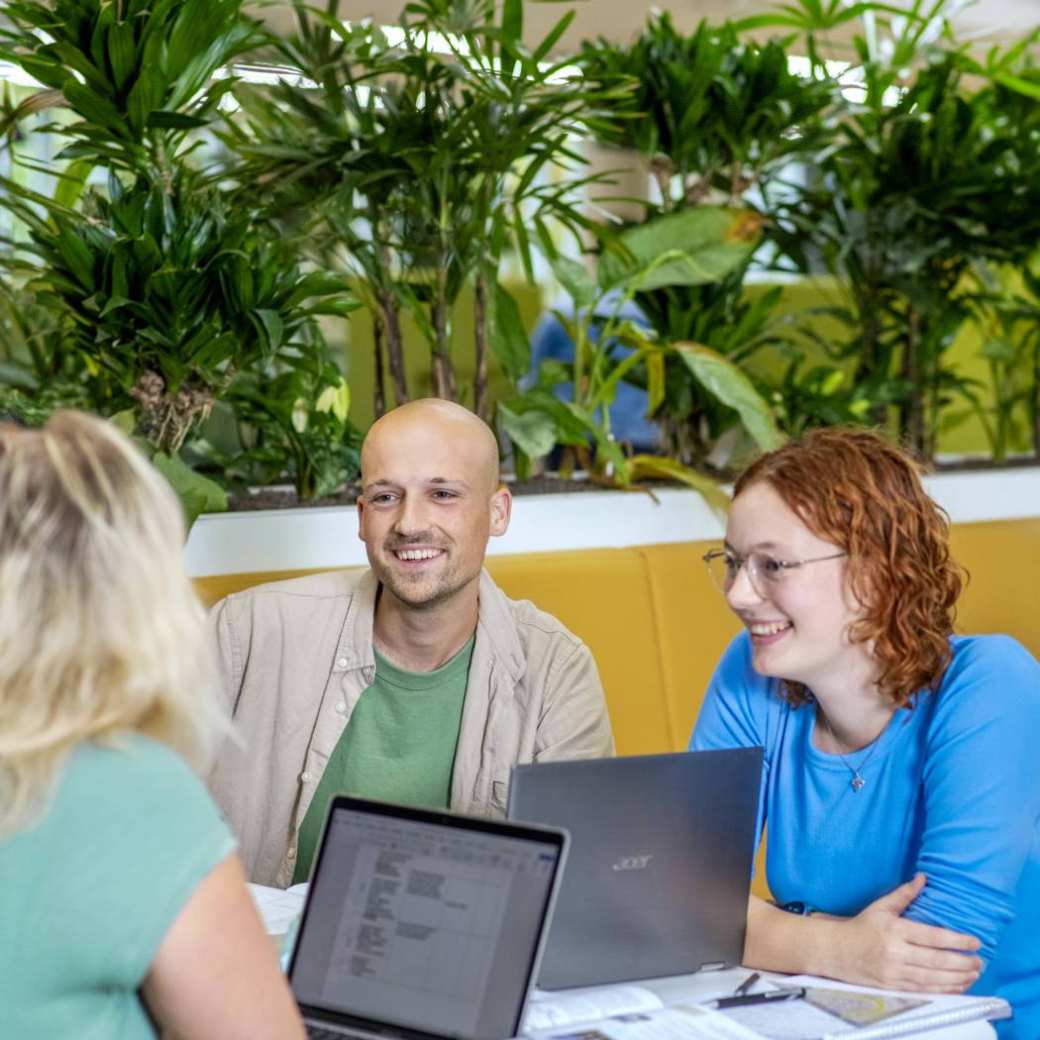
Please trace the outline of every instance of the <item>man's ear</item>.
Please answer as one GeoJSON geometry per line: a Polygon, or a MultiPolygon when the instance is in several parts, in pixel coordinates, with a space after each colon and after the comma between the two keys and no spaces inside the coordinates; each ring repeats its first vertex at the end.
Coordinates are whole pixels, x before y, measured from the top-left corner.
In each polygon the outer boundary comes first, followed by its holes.
{"type": "Polygon", "coordinates": [[[364,504],[363,497],[359,495],[356,501],[356,505],[358,522],[358,536],[360,540],[365,541],[364,528],[364,504]]]}
{"type": "Polygon", "coordinates": [[[504,486],[499,486],[492,496],[490,502],[490,535],[495,536],[504,535],[507,531],[511,516],[511,508],[512,498],[510,490],[504,486]]]}

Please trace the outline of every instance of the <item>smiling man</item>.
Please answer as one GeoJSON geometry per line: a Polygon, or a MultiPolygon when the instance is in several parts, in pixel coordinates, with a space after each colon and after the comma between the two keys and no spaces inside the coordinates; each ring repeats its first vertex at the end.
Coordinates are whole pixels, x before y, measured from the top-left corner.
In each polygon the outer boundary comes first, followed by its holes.
{"type": "Polygon", "coordinates": [[[211,786],[241,844],[240,853],[253,882],[283,886],[306,879],[329,800],[337,792],[481,815],[503,815],[510,767],[521,762],[606,756],[614,749],[600,681],[589,650],[550,615],[503,595],[482,567],[489,538],[506,533],[511,513],[511,494],[499,482],[497,442],[487,425],[461,406],[430,398],[391,411],[372,426],[361,449],[362,493],[358,503],[359,531],[371,568],[363,573],[335,572],[261,586],[227,598],[214,608],[212,619],[228,704],[242,743],[228,743],[211,777],[211,786]]]}

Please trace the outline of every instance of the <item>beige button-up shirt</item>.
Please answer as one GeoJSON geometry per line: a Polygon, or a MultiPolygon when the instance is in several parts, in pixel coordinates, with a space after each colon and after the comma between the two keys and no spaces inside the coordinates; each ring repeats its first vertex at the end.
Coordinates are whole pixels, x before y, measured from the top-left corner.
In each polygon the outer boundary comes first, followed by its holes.
{"type": "MultiPolygon", "coordinates": [[[[240,854],[251,881],[287,887],[294,872],[298,831],[326,765],[363,691],[371,685],[375,671],[372,630],[378,583],[373,573],[340,571],[262,585],[228,597],[214,607],[210,617],[218,651],[222,681],[237,738],[227,741],[210,776],[210,787],[240,843],[240,854]]],[[[601,683],[589,649],[552,617],[527,602],[508,599],[485,572],[480,577],[478,622],[452,776],[451,809],[462,813],[504,816],[510,766],[525,762],[609,756],[614,746],[601,683]]]]}

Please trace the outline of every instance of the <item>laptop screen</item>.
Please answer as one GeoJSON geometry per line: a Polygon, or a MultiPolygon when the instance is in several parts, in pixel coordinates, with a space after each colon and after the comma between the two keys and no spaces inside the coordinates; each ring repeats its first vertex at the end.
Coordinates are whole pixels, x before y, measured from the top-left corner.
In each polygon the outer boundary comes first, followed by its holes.
{"type": "Polygon", "coordinates": [[[339,798],[331,811],[289,974],[294,992],[303,1008],[345,1014],[357,1025],[395,1025],[430,1033],[482,1040],[516,1034],[562,851],[563,836],[520,827],[339,798]]]}

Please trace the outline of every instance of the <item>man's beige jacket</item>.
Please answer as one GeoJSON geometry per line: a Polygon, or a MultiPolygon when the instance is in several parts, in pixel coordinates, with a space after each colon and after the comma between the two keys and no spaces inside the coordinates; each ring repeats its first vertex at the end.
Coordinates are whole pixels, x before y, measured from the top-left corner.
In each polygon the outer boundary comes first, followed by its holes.
{"type": "MultiPolygon", "coordinates": [[[[238,840],[245,870],[253,882],[286,887],[293,876],[298,832],[323,771],[361,695],[374,680],[373,621],[378,583],[372,571],[328,573],[254,587],[220,601],[211,612],[225,692],[239,742],[227,741],[210,776],[210,787],[238,840]]],[[[480,577],[478,621],[453,771],[450,804],[453,811],[490,816],[504,816],[510,767],[518,762],[611,756],[613,741],[602,688],[592,656],[586,646],[552,617],[527,602],[508,599],[485,572],[480,577]]]]}

